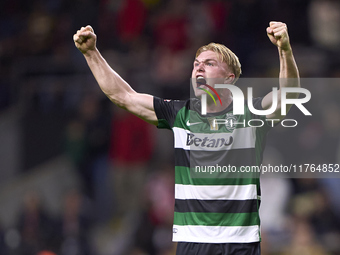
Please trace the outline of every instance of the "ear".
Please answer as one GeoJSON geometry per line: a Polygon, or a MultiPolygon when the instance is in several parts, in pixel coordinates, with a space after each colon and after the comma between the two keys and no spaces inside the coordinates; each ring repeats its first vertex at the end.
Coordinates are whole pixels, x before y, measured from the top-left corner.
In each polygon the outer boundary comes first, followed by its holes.
{"type": "Polygon", "coordinates": [[[233,84],[235,79],[235,74],[231,73],[230,72],[226,78],[225,76],[224,83],[225,84],[233,84]]]}

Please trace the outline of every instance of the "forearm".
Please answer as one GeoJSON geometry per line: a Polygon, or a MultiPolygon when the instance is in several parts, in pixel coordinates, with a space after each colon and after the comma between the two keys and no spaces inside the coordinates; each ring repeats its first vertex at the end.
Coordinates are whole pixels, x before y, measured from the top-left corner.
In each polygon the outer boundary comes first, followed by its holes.
{"type": "Polygon", "coordinates": [[[293,54],[291,47],[288,48],[290,49],[286,49],[284,50],[280,48],[278,48],[278,49],[280,60],[280,78],[299,78],[299,74],[298,70],[293,54]]]}
{"type": "Polygon", "coordinates": [[[99,85],[101,89],[109,98],[112,102],[123,108],[125,108],[126,103],[130,94],[136,93],[125,80],[122,79],[119,74],[114,71],[108,64],[97,49],[91,51],[84,54],[84,56],[90,69],[99,85]]]}
{"type": "Polygon", "coordinates": [[[280,60],[280,71],[279,75],[280,81],[280,88],[285,87],[300,87],[300,83],[298,67],[297,67],[293,53],[291,47],[287,49],[282,49],[278,47],[279,56],[280,60]]]}

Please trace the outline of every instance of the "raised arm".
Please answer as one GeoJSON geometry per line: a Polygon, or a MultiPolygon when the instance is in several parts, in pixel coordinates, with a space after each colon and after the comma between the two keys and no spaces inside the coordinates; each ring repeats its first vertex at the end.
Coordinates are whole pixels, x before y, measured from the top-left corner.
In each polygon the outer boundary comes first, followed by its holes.
{"type": "Polygon", "coordinates": [[[152,124],[157,125],[158,121],[154,110],[153,101],[153,96],[145,94],[138,93],[132,89],[128,83],[124,80],[109,66],[96,47],[96,36],[91,26],[81,27],[73,37],[76,46],[84,56],[91,70],[101,89],[111,101],[120,107],[130,112],[152,124]]]}
{"type": "MultiPolygon", "coordinates": [[[[266,116],[269,119],[282,119],[286,116],[281,116],[281,89],[284,87],[300,87],[300,82],[298,69],[295,61],[290,43],[286,24],[281,22],[270,22],[267,30],[267,34],[271,42],[276,46],[277,46],[280,60],[279,86],[278,95],[278,107],[274,113],[266,116]]],[[[272,92],[271,92],[265,96],[262,102],[262,108],[266,109],[270,108],[272,104],[272,92]]],[[[299,97],[299,93],[290,93],[286,95],[288,99],[297,98],[299,97]]],[[[287,105],[287,113],[291,106],[291,105],[287,105]]]]}

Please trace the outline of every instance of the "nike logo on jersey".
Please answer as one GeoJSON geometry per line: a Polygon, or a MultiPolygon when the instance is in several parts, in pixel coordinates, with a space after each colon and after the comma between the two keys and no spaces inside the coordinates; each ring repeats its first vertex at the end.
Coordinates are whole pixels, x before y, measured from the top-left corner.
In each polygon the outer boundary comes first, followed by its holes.
{"type": "Polygon", "coordinates": [[[203,123],[201,122],[190,123],[188,119],[186,123],[187,126],[191,126],[199,124],[203,123]]]}

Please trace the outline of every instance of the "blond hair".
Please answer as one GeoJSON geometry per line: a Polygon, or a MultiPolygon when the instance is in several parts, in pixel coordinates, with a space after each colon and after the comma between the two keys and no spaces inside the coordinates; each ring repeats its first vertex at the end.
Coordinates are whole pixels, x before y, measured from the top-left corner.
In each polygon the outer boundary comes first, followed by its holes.
{"type": "Polygon", "coordinates": [[[234,74],[235,76],[234,84],[236,81],[240,76],[242,72],[241,69],[241,65],[237,56],[228,48],[224,45],[216,43],[210,43],[207,45],[205,45],[199,48],[196,53],[196,59],[202,52],[207,51],[212,51],[218,54],[219,57],[222,62],[225,62],[234,74]]]}

